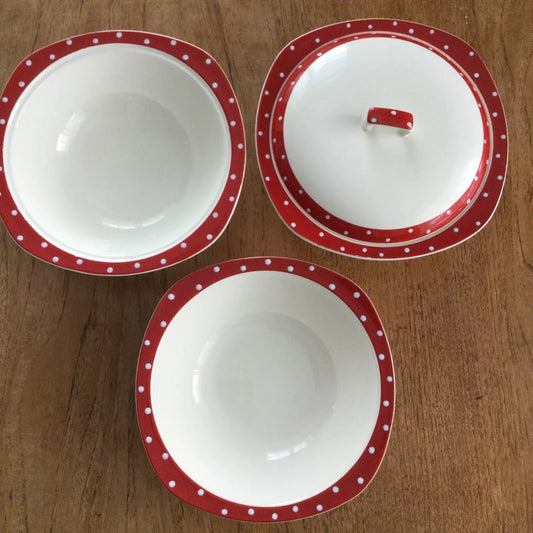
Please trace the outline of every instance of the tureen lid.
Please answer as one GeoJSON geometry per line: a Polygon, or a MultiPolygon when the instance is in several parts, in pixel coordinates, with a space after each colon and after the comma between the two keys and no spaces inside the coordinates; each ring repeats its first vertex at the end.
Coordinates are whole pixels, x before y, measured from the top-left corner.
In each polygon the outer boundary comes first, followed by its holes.
{"type": "Polygon", "coordinates": [[[496,206],[503,183],[507,157],[507,132],[501,103],[489,73],[479,57],[465,42],[444,32],[420,24],[381,19],[348,22],[318,29],[295,40],[282,51],[274,63],[265,83],[257,117],[258,157],[267,189],[284,220],[303,237],[330,249],[362,257],[389,258],[422,255],[457,243],[476,232],[490,217],[496,206]],[[453,235],[441,236],[439,242],[406,250],[405,243],[431,240],[449,230],[453,235]],[[475,219],[466,229],[449,227],[470,212],[476,212],[475,219]],[[487,188],[494,187],[494,193],[483,209],[474,206],[487,188]]]}

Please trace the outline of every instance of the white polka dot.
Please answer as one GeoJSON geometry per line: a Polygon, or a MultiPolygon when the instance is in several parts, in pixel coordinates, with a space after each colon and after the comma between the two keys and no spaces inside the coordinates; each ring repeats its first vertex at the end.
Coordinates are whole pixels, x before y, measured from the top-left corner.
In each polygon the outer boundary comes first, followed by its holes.
{"type": "Polygon", "coordinates": [[[92,42],[94,43],[92,44],[97,44],[99,42],[97,38],[93,38],[92,42]]]}
{"type": "Polygon", "coordinates": [[[334,486],[333,485],[332,490],[334,493],[338,493],[339,492],[339,488],[338,486],[334,486]]]}
{"type": "Polygon", "coordinates": [[[152,438],[151,436],[147,436],[145,440],[147,443],[151,443],[152,442],[152,438]]]}
{"type": "Polygon", "coordinates": [[[469,54],[470,56],[474,56],[474,52],[472,51],[470,51],[469,54]]]}
{"type": "Polygon", "coordinates": [[[296,223],[293,222],[290,224],[292,228],[295,228],[296,227],[296,223]]]}
{"type": "Polygon", "coordinates": [[[175,481],[173,481],[173,480],[169,482],[169,487],[171,487],[171,488],[175,487],[176,484],[175,481]]]}
{"type": "Polygon", "coordinates": [[[26,84],[22,81],[20,81],[18,85],[21,87],[24,87],[25,85],[26,84]]]}
{"type": "Polygon", "coordinates": [[[319,237],[324,237],[324,232],[319,232],[319,237]]]}
{"type": "Polygon", "coordinates": [[[316,268],[312,265],[310,265],[308,269],[310,270],[308,271],[314,271],[315,269],[316,268]]]}
{"type": "Polygon", "coordinates": [[[41,247],[44,248],[48,247],[48,243],[43,241],[41,244],[41,247]]]}
{"type": "Polygon", "coordinates": [[[170,43],[173,47],[174,46],[176,45],[176,39],[175,41],[174,39],[170,41],[170,43]]]}
{"type": "Polygon", "coordinates": [[[299,511],[299,510],[298,506],[295,505],[292,507],[292,511],[295,512],[295,513],[299,511]]]}
{"type": "Polygon", "coordinates": [[[480,221],[476,221],[475,225],[476,223],[476,226],[480,226],[481,224],[481,222],[480,221]]]}
{"type": "Polygon", "coordinates": [[[366,315],[361,315],[360,320],[363,322],[367,320],[367,319],[366,315]]]}
{"type": "Polygon", "coordinates": [[[498,115],[498,113],[497,112],[493,112],[492,115],[493,117],[497,117],[498,115]]]}
{"type": "Polygon", "coordinates": [[[315,42],[318,43],[320,42],[320,39],[319,38],[315,38],[315,42]]]}
{"type": "Polygon", "coordinates": [[[197,493],[199,496],[203,496],[204,494],[204,490],[200,488],[201,489],[198,489],[197,493]]]}
{"type": "Polygon", "coordinates": [[[238,146],[238,149],[243,149],[244,146],[243,143],[240,143],[236,146],[238,146]]]}
{"type": "Polygon", "coordinates": [[[168,460],[169,456],[170,455],[166,452],[165,451],[162,455],[163,460],[168,460]]]}
{"type": "Polygon", "coordinates": [[[372,23],[371,25],[370,23],[368,26],[368,29],[372,29],[373,27],[372,23]]]}
{"type": "Polygon", "coordinates": [[[343,246],[341,246],[340,249],[341,252],[344,252],[345,251],[345,247],[343,246]]]}
{"type": "Polygon", "coordinates": [[[161,264],[163,265],[167,263],[167,260],[164,258],[163,257],[160,261],[161,264]]]}
{"type": "Polygon", "coordinates": [[[392,376],[387,376],[386,380],[388,381],[386,382],[392,382],[393,380],[392,376]]]}
{"type": "Polygon", "coordinates": [[[479,73],[475,72],[477,73],[474,73],[474,77],[477,78],[479,78],[479,73]]]}
{"type": "Polygon", "coordinates": [[[69,47],[72,43],[72,40],[70,39],[69,38],[66,42],[66,43],[69,47]]]}
{"type": "Polygon", "coordinates": [[[218,87],[218,83],[217,82],[213,82],[212,84],[212,88],[215,89],[218,87]]]}
{"type": "Polygon", "coordinates": [[[8,103],[8,98],[4,96],[3,98],[2,96],[2,102],[6,103],[7,101],[8,103]]]}
{"type": "Polygon", "coordinates": [[[360,296],[360,292],[357,291],[353,293],[354,298],[359,298],[360,296]]]}
{"type": "Polygon", "coordinates": [[[381,353],[381,354],[378,355],[378,359],[380,360],[384,360],[385,359],[385,355],[381,353]]]}
{"type": "Polygon", "coordinates": [[[407,253],[411,252],[410,251],[410,250],[407,246],[405,249],[404,247],[404,252],[407,253]]]}
{"type": "Polygon", "coordinates": [[[378,257],[384,257],[384,253],[382,252],[381,251],[378,255],[380,256],[378,257]]]}
{"type": "Polygon", "coordinates": [[[266,182],[270,181],[270,177],[268,176],[267,176],[265,177],[265,181],[268,181],[266,182]]]}
{"type": "Polygon", "coordinates": [[[229,199],[230,202],[234,202],[235,201],[235,197],[234,196],[230,196],[229,199]]]}
{"type": "Polygon", "coordinates": [[[59,259],[57,256],[54,256],[52,259],[53,262],[56,263],[60,260],[59,259]]]}
{"type": "Polygon", "coordinates": [[[371,454],[375,453],[375,448],[372,446],[371,445],[368,449],[368,452],[371,454]]]}
{"type": "Polygon", "coordinates": [[[263,135],[263,132],[262,131],[258,131],[258,135],[261,136],[263,135]]]}
{"type": "Polygon", "coordinates": [[[413,233],[414,232],[413,228],[409,228],[408,231],[408,233],[413,233]]]}
{"type": "Polygon", "coordinates": [[[408,30],[410,34],[413,34],[414,33],[414,29],[412,28],[411,28],[408,30]]]}
{"type": "Polygon", "coordinates": [[[290,203],[286,200],[282,203],[286,206],[290,205],[288,204],[290,203]]]}
{"type": "Polygon", "coordinates": [[[235,101],[236,100],[232,97],[230,98],[229,99],[229,103],[234,103],[235,101]]]}
{"type": "Polygon", "coordinates": [[[117,32],[116,35],[117,38],[122,38],[122,34],[123,36],[122,32],[117,32]]]}
{"type": "Polygon", "coordinates": [[[152,365],[150,363],[146,363],[145,365],[145,369],[149,370],[150,368],[151,370],[152,365]]]}
{"type": "Polygon", "coordinates": [[[493,97],[496,97],[497,96],[497,92],[495,91],[493,91],[492,94],[493,97]]]}
{"type": "Polygon", "coordinates": [[[378,336],[381,336],[379,337],[383,336],[383,331],[381,330],[377,330],[377,332],[376,332],[378,336]]]}
{"type": "Polygon", "coordinates": [[[185,248],[187,247],[187,243],[186,242],[182,242],[181,244],[180,242],[180,246],[181,248],[185,248]]]}
{"type": "Polygon", "coordinates": [[[160,324],[161,327],[163,328],[167,326],[167,322],[165,321],[161,321],[160,324]]]}
{"type": "Polygon", "coordinates": [[[212,234],[208,234],[206,237],[207,240],[211,240],[213,239],[213,235],[212,234]]]}
{"type": "Polygon", "coordinates": [[[360,477],[357,478],[357,483],[359,484],[363,484],[364,482],[364,478],[360,477]]]}
{"type": "Polygon", "coordinates": [[[432,28],[429,33],[432,34],[436,33],[435,32],[434,28],[433,30],[432,28]]]}
{"type": "Polygon", "coordinates": [[[113,267],[108,267],[107,269],[107,273],[112,273],[113,271],[113,267]]]}
{"type": "Polygon", "coordinates": [[[137,263],[134,263],[134,268],[138,269],[141,266],[139,262],[135,262],[137,263]]]}
{"type": "Polygon", "coordinates": [[[55,56],[54,54],[50,54],[49,57],[50,60],[55,60],[55,56]]]}
{"type": "Polygon", "coordinates": [[[390,237],[387,237],[385,240],[387,243],[391,241],[390,237]]]}
{"type": "Polygon", "coordinates": [[[151,409],[150,407],[146,407],[144,411],[147,415],[151,414],[151,409]]]}
{"type": "Polygon", "coordinates": [[[234,126],[236,125],[236,121],[232,120],[231,122],[230,120],[230,126],[234,126]]]}
{"type": "Polygon", "coordinates": [[[387,407],[389,406],[389,402],[390,401],[386,400],[384,401],[383,402],[383,406],[387,407]]]}
{"type": "Polygon", "coordinates": [[[454,227],[453,230],[453,231],[457,233],[458,231],[459,233],[459,228],[458,227],[454,227]]]}
{"type": "Polygon", "coordinates": [[[224,516],[228,514],[228,510],[225,508],[224,507],[221,511],[221,514],[224,515],[224,516]]]}
{"type": "Polygon", "coordinates": [[[272,515],[271,515],[273,520],[277,520],[278,518],[278,514],[276,513],[272,513],[272,515]]]}
{"type": "Polygon", "coordinates": [[[265,90],[264,93],[265,95],[269,95],[270,94],[268,90],[265,90]]]}
{"type": "Polygon", "coordinates": [[[150,339],[149,341],[148,339],[144,341],[144,343],[147,347],[148,346],[151,344],[150,339]]]}
{"type": "Polygon", "coordinates": [[[28,61],[27,59],[25,63],[27,66],[31,66],[32,65],[32,61],[28,59],[28,61]]]}
{"type": "Polygon", "coordinates": [[[447,50],[449,49],[449,46],[448,45],[444,45],[444,49],[447,50]]]}
{"type": "Polygon", "coordinates": [[[240,271],[242,272],[246,271],[247,267],[245,265],[241,265],[240,267],[240,271]]]}
{"type": "Polygon", "coordinates": [[[271,259],[265,259],[265,263],[267,266],[271,264],[271,259]]]}
{"type": "Polygon", "coordinates": [[[249,508],[251,509],[248,509],[248,513],[250,516],[254,515],[255,511],[253,508],[249,508]]]}
{"type": "Polygon", "coordinates": [[[499,137],[503,140],[507,139],[506,138],[506,135],[504,134],[503,134],[499,137]]]}
{"type": "Polygon", "coordinates": [[[323,506],[320,504],[319,503],[316,507],[316,510],[319,511],[319,512],[323,510],[323,506]]]}
{"type": "Polygon", "coordinates": [[[219,266],[215,266],[213,269],[214,272],[217,273],[220,271],[220,267],[219,266]]]}
{"type": "Polygon", "coordinates": [[[183,54],[185,55],[182,55],[182,59],[185,61],[186,61],[190,58],[189,57],[187,54],[183,54]]]}
{"type": "Polygon", "coordinates": [[[202,285],[200,284],[196,284],[196,286],[195,287],[197,291],[203,290],[202,289],[202,285]]]}
{"type": "Polygon", "coordinates": [[[433,252],[434,248],[433,246],[429,246],[428,248],[431,252],[432,250],[433,252]]]}
{"type": "Polygon", "coordinates": [[[16,239],[18,240],[16,241],[21,241],[25,238],[21,235],[18,235],[16,239]]]}
{"type": "Polygon", "coordinates": [[[330,290],[334,290],[336,289],[336,285],[332,283],[330,283],[328,287],[329,287],[330,290]]]}
{"type": "Polygon", "coordinates": [[[139,393],[143,393],[145,389],[144,388],[143,386],[139,386],[138,389],[139,393]]]}
{"type": "Polygon", "coordinates": [[[487,198],[488,197],[488,193],[486,192],[484,192],[483,195],[483,197],[487,198]]]}
{"type": "Polygon", "coordinates": [[[295,46],[294,45],[290,45],[289,49],[292,51],[296,50],[295,49],[295,46]]]}
{"type": "Polygon", "coordinates": [[[231,174],[230,177],[231,180],[235,180],[237,176],[235,175],[237,174],[231,174]]]}
{"type": "Polygon", "coordinates": [[[501,156],[501,154],[497,153],[495,155],[496,158],[500,158],[501,156]]]}
{"type": "Polygon", "coordinates": [[[212,60],[209,58],[208,57],[205,61],[206,64],[211,64],[212,60]]]}
{"type": "Polygon", "coordinates": [[[218,218],[219,214],[218,216],[218,212],[213,212],[212,216],[214,217],[212,218],[218,218]]]}
{"type": "Polygon", "coordinates": [[[78,264],[79,265],[83,264],[83,260],[79,258],[76,260],[77,265],[78,264]]]}
{"type": "Polygon", "coordinates": [[[285,75],[283,72],[280,72],[279,75],[282,79],[285,75]]]}
{"type": "Polygon", "coordinates": [[[288,266],[287,268],[288,272],[292,272],[294,271],[294,267],[292,266],[288,266]]]}
{"type": "Polygon", "coordinates": [[[148,45],[150,42],[151,41],[147,38],[145,39],[144,40],[144,44],[148,45]]]}
{"type": "Polygon", "coordinates": [[[384,431],[388,431],[389,429],[389,427],[386,423],[384,426],[383,424],[383,429],[384,431]]]}
{"type": "Polygon", "coordinates": [[[0,125],[5,125],[5,121],[6,123],[5,119],[1,118],[3,119],[0,119],[0,125]]]}

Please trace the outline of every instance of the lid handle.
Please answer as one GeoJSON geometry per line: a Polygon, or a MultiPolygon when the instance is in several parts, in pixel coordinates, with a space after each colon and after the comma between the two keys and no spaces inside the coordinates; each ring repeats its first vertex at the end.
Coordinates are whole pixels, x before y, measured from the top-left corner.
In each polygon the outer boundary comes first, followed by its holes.
{"type": "Polygon", "coordinates": [[[394,127],[399,129],[402,135],[407,135],[413,130],[414,119],[412,114],[408,112],[396,109],[377,107],[370,107],[367,114],[365,129],[370,130],[374,125],[378,125],[394,127]]]}

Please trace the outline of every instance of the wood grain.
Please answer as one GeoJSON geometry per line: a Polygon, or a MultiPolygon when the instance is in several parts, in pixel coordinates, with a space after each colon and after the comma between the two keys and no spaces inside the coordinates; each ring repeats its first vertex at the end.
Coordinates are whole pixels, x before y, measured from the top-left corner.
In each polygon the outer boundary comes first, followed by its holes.
{"type": "Polygon", "coordinates": [[[0,9],[0,81],[5,82],[18,61],[38,47],[75,34],[102,29],[141,29],[170,35],[192,42],[213,54],[227,72],[239,99],[247,129],[248,161],[243,195],[228,229],[214,245],[195,259],[156,273],[121,279],[98,278],[64,271],[40,262],[24,252],[0,229],[0,515],[0,531],[109,532],[178,532],[255,533],[261,531],[299,533],[383,532],[524,532],[533,530],[532,382],[533,314],[533,188],[531,122],[533,115],[532,29],[533,12],[530,0],[396,1],[391,0],[275,1],[1,0],[0,9]],[[361,496],[338,509],[305,521],[267,526],[238,523],[204,513],[173,498],[158,481],[144,453],[134,414],[134,376],[139,344],[152,311],[164,290],[184,275],[216,261],[259,254],[287,255],[329,266],[356,281],[369,293],[382,317],[392,345],[398,383],[397,412],[388,453],[375,480],[361,496]],[[253,130],[258,95],[271,62],[284,44],[307,30],[336,21],[369,17],[395,17],[429,24],[457,34],[481,53],[499,88],[508,117],[511,152],[508,180],[497,214],[480,234],[458,247],[431,257],[403,262],[379,263],[344,258],[311,246],[288,231],[274,211],[262,186],[254,153],[253,130]]]}

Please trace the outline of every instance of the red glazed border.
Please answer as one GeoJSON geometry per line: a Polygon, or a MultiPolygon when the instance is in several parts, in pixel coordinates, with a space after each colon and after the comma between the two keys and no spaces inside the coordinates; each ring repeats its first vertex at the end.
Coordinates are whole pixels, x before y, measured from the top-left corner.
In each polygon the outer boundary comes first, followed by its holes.
{"type": "Polygon", "coordinates": [[[467,43],[448,33],[420,24],[389,19],[368,19],[339,23],[314,30],[289,43],[276,58],[268,74],[261,95],[256,122],[256,137],[257,155],[265,187],[279,215],[292,230],[306,240],[321,247],[349,256],[374,259],[401,259],[423,256],[448,248],[465,240],[479,231],[488,221],[496,209],[504,184],[508,154],[507,128],[503,108],[492,78],[479,56],[467,43]],[[286,159],[281,142],[283,130],[282,122],[288,94],[298,77],[317,56],[345,41],[374,36],[400,38],[425,46],[446,59],[458,70],[472,90],[483,117],[485,144],[480,168],[471,185],[461,198],[444,213],[422,225],[396,230],[377,230],[348,224],[328,213],[309,197],[299,185],[286,159]]]}
{"type": "Polygon", "coordinates": [[[295,259],[272,257],[256,257],[227,261],[198,271],[186,277],[170,288],[158,304],[147,328],[139,357],[136,381],[136,400],[137,414],[144,445],[151,463],[161,481],[173,494],[186,502],[206,511],[232,519],[257,522],[287,521],[312,516],[339,506],[356,496],[366,488],[378,470],[386,450],[393,418],[395,398],[395,384],[393,366],[389,345],[378,315],[367,295],[352,281],[328,269],[295,259]],[[156,427],[151,406],[151,371],[158,347],[167,325],[186,303],[202,290],[227,277],[255,271],[278,271],[306,278],[334,292],[352,311],[359,319],[369,337],[374,348],[379,368],[381,389],[380,408],[373,433],[363,453],[346,474],[331,486],[311,498],[289,505],[277,507],[251,507],[226,500],[206,490],[185,474],[169,455],[156,427]]]}
{"type": "Polygon", "coordinates": [[[8,231],[21,247],[39,259],[71,270],[100,275],[125,275],[151,271],[178,263],[192,257],[210,246],[223,232],[229,221],[235,208],[242,186],[245,164],[245,138],[243,122],[236,98],[229,81],[218,63],[208,54],[198,47],[171,37],[140,31],[116,30],[87,33],[59,41],[34,52],[23,60],[13,72],[6,85],[0,100],[0,214],[8,231]],[[14,106],[28,85],[44,70],[56,61],[74,52],[87,48],[112,43],[123,43],[149,47],[169,54],[194,70],[211,88],[222,108],[226,118],[231,138],[231,155],[230,168],[224,188],[214,208],[198,228],[181,242],[166,250],[146,258],[122,262],[93,260],[71,254],[49,242],[25,219],[10,193],[4,173],[4,159],[3,148],[5,132],[14,106]]]}

